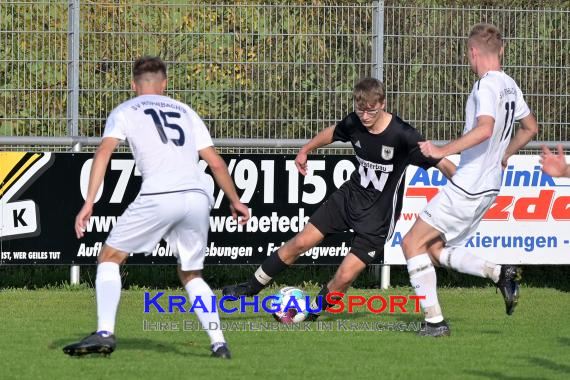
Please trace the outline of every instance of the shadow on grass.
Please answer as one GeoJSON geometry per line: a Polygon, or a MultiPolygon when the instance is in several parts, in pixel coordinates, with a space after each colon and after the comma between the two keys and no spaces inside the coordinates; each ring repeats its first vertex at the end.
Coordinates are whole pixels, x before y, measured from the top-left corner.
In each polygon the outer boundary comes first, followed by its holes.
{"type": "MultiPolygon", "coordinates": [[[[122,338],[117,340],[117,350],[134,350],[151,351],[163,354],[172,354],[184,356],[203,357],[210,357],[210,352],[200,347],[196,346],[194,342],[189,341],[175,344],[155,339],[137,338],[122,338]]],[[[73,342],[78,341],[84,337],[79,335],[77,338],[63,339],[54,340],[47,346],[51,349],[58,350],[62,350],[64,346],[73,342]]],[[[89,354],[81,357],[102,357],[100,354],[89,354]]]]}
{"type": "Polygon", "coordinates": [[[570,365],[562,364],[557,363],[551,360],[542,358],[534,357],[526,358],[531,364],[536,365],[543,368],[562,373],[566,374],[570,374],[570,365]]]}
{"type": "Polygon", "coordinates": [[[570,338],[568,337],[559,337],[558,340],[559,344],[563,346],[570,346],[570,338]]]}
{"type": "MultiPolygon", "coordinates": [[[[570,373],[570,365],[557,363],[551,360],[537,357],[528,357],[524,359],[526,359],[529,363],[533,365],[541,368],[547,370],[553,371],[559,373],[556,375],[565,374],[567,379],[570,373]]],[[[511,375],[499,372],[492,371],[474,370],[468,370],[464,372],[469,374],[487,378],[492,379],[504,380],[517,379],[548,379],[548,377],[544,377],[528,376],[524,377],[519,374],[515,375],[511,375]]]]}
{"type": "Polygon", "coordinates": [[[545,377],[528,376],[526,377],[519,375],[521,374],[513,375],[509,375],[502,372],[493,371],[473,370],[466,370],[465,373],[476,376],[496,380],[522,380],[526,379],[533,380],[546,380],[549,378],[545,377]]]}
{"type": "Polygon", "coordinates": [[[499,330],[481,330],[480,332],[481,334],[494,335],[503,335],[501,334],[505,333],[499,330]]]}

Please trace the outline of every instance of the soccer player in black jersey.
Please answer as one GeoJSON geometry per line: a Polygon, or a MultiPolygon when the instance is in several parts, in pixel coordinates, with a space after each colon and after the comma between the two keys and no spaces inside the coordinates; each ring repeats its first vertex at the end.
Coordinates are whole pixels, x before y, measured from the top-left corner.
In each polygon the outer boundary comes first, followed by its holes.
{"type": "MultiPolygon", "coordinates": [[[[375,78],[364,78],[355,85],[353,92],[355,110],[337,124],[324,129],[301,148],[294,162],[302,175],[306,175],[308,153],[336,141],[350,142],[355,152],[359,165],[348,180],[326,200],[312,216],[305,228],[265,260],[248,282],[223,288],[223,294],[237,297],[256,295],[278,274],[293,264],[302,253],[319,244],[328,234],[341,232],[352,229],[354,233],[350,251],[343,260],[334,277],[319,293],[322,298],[321,310],[325,310],[329,305],[326,301],[326,295],[330,292],[346,293],[352,283],[369,263],[382,263],[385,242],[390,239],[402,207],[405,171],[409,164],[425,168],[436,166],[448,177],[454,174],[456,165],[445,159],[428,159],[421,152],[417,143],[425,140],[418,131],[397,116],[385,111],[385,93],[383,84],[375,78]]],[[[313,301],[312,309],[317,309],[317,303],[313,301]]],[[[315,319],[319,314],[312,314],[310,318],[315,319]]]]}

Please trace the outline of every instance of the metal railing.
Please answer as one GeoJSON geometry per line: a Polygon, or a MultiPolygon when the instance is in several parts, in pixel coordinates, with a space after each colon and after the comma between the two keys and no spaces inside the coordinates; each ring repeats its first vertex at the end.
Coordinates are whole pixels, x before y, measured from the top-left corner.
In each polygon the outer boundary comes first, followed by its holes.
{"type": "MultiPolygon", "coordinates": [[[[561,142],[568,149],[570,119],[567,90],[570,86],[570,9],[518,9],[481,7],[385,5],[384,1],[350,4],[345,1],[335,4],[263,4],[255,3],[159,1],[3,0],[0,4],[0,148],[24,150],[29,149],[73,150],[88,149],[98,144],[107,114],[118,104],[131,96],[129,82],[132,60],[143,54],[159,55],[167,62],[169,69],[169,95],[190,104],[207,123],[217,147],[263,153],[296,148],[323,128],[337,121],[353,109],[351,89],[357,78],[373,75],[386,83],[388,109],[414,125],[429,139],[441,141],[455,138],[462,133],[465,101],[475,79],[464,58],[465,40],[471,26],[478,22],[493,22],[503,31],[506,42],[504,68],[520,85],[541,126],[539,137],[527,147],[532,153],[543,143],[551,146],[561,142]]],[[[341,151],[347,145],[335,144],[341,151]]]]}

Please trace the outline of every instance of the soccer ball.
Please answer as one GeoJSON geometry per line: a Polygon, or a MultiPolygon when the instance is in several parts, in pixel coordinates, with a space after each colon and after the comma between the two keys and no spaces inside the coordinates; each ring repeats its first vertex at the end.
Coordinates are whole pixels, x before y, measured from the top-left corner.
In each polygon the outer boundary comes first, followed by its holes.
{"type": "Polygon", "coordinates": [[[301,289],[293,287],[284,287],[273,295],[279,299],[272,301],[272,308],[279,304],[279,310],[272,314],[277,321],[283,323],[295,323],[304,321],[308,316],[306,295],[301,289]],[[297,305],[301,311],[297,310],[297,305]],[[292,297],[295,300],[291,300],[292,297]]]}

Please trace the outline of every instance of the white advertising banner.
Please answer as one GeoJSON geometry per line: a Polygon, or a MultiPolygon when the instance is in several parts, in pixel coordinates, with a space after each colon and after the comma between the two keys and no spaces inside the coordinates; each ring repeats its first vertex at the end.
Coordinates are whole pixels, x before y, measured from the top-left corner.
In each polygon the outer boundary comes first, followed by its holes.
{"type": "MultiPolygon", "coordinates": [[[[570,178],[552,178],[540,171],[539,157],[534,155],[512,156],[504,173],[501,191],[492,207],[488,210],[474,235],[466,242],[466,247],[475,254],[485,259],[496,263],[529,264],[570,264],[570,178]]],[[[407,169],[405,194],[402,212],[393,236],[386,246],[385,253],[385,263],[390,264],[406,264],[400,246],[401,241],[429,200],[447,183],[447,179],[437,170],[431,169],[426,171],[413,166],[407,169]]],[[[458,162],[459,156],[453,156],[451,161],[458,162]]]]}

